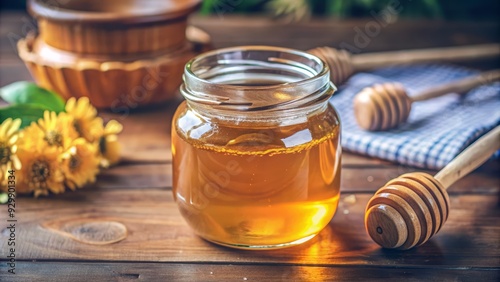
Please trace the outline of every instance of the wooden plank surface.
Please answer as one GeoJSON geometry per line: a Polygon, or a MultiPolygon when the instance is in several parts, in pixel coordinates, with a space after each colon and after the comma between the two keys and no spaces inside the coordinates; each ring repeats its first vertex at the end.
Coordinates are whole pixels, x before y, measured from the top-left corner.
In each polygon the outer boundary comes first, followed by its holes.
{"type": "MultiPolygon", "coordinates": [[[[441,231],[427,244],[406,252],[384,251],[370,240],[363,227],[364,209],[373,192],[392,178],[417,169],[347,153],[343,154],[342,175],[342,196],[336,216],[318,236],[303,245],[283,250],[254,252],[229,249],[211,244],[194,235],[180,215],[172,198],[171,175],[170,122],[179,99],[153,108],[116,113],[101,112],[105,120],[116,119],[125,125],[120,138],[123,148],[123,160],[120,165],[102,173],[95,184],[78,191],[37,199],[19,197],[17,241],[21,243],[16,252],[18,273],[14,276],[6,275],[6,212],[0,211],[0,281],[246,281],[280,280],[329,281],[381,280],[394,281],[408,280],[443,281],[499,281],[500,275],[500,203],[499,163],[490,163],[456,183],[449,191],[451,195],[451,209],[448,221],[441,231]],[[98,245],[101,233],[106,234],[109,243],[98,245]]],[[[191,22],[206,29],[212,35],[216,47],[245,44],[271,44],[303,49],[323,45],[337,45],[354,37],[353,28],[365,24],[363,20],[344,22],[317,20],[308,23],[287,25],[262,18],[253,19],[233,17],[215,18],[194,17],[191,22]]],[[[498,23],[452,24],[430,22],[419,24],[403,22],[386,28],[362,51],[372,51],[498,41],[498,23]],[[392,38],[404,38],[396,43],[392,38]]],[[[17,56],[6,35],[21,34],[30,28],[30,20],[23,13],[0,15],[0,87],[13,81],[30,79],[29,74],[17,56]]]]}
{"type": "MultiPolygon", "coordinates": [[[[421,267],[429,265],[451,268],[468,267],[498,267],[500,263],[498,254],[500,227],[497,222],[500,215],[498,207],[498,198],[490,195],[460,195],[451,197],[451,209],[449,219],[441,231],[427,244],[406,252],[384,251],[371,241],[365,232],[363,223],[365,206],[371,195],[367,194],[356,194],[354,203],[344,199],[351,194],[344,193],[335,217],[327,227],[314,239],[300,246],[280,250],[255,252],[234,250],[213,245],[195,236],[180,215],[173,200],[171,191],[164,189],[112,189],[89,188],[75,192],[42,199],[18,198],[18,231],[16,241],[22,242],[16,250],[17,258],[23,260],[84,260],[188,262],[261,263],[307,265],[357,265],[384,266],[391,265],[421,267]],[[125,239],[117,243],[96,245],[75,237],[88,222],[115,222],[125,226],[127,235],[125,239]]],[[[105,231],[97,227],[82,231],[86,238],[105,231]]],[[[0,218],[0,230],[6,234],[5,212],[0,218]]],[[[0,244],[2,259],[7,249],[7,240],[0,244]]]]}
{"type": "MultiPolygon", "coordinates": [[[[12,282],[67,281],[77,282],[100,281],[214,281],[269,281],[273,278],[278,281],[379,281],[400,282],[403,276],[406,281],[424,281],[428,282],[457,281],[476,281],[479,276],[485,281],[498,281],[500,275],[498,270],[485,268],[453,269],[390,267],[381,269],[377,267],[335,266],[331,267],[317,266],[294,266],[282,267],[274,265],[212,264],[166,263],[152,263],[122,262],[118,263],[100,262],[36,262],[19,262],[18,275],[13,276],[12,282]],[[85,272],[84,276],[78,275],[85,272]]],[[[0,266],[0,271],[4,270],[4,266],[0,266]]]]}
{"type": "MultiPolygon", "coordinates": [[[[150,163],[142,164],[134,164],[122,165],[112,169],[104,171],[99,177],[96,186],[104,189],[113,188],[125,189],[134,188],[166,188],[170,189],[172,183],[170,163],[150,163]]],[[[423,171],[419,169],[394,165],[390,165],[375,167],[372,165],[348,165],[344,164],[342,168],[341,191],[348,193],[373,193],[390,180],[402,174],[415,171],[423,171]]],[[[498,177],[494,174],[487,172],[487,167],[465,177],[453,185],[449,190],[449,194],[453,195],[460,194],[476,194],[497,195],[500,191],[498,177]]],[[[343,155],[356,156],[347,153],[343,155]]],[[[432,171],[426,171],[432,174],[432,171]]]]}
{"type": "Polygon", "coordinates": [[[213,36],[216,48],[238,45],[274,45],[294,48],[304,50],[320,46],[340,46],[343,42],[359,48],[359,52],[371,52],[393,50],[427,48],[439,46],[453,46],[457,45],[491,43],[500,39],[498,22],[448,22],[436,20],[419,21],[413,20],[400,20],[396,23],[387,25],[376,34],[369,36],[366,46],[356,46],[355,37],[365,30],[366,25],[373,21],[373,18],[339,20],[331,19],[316,19],[306,22],[291,23],[276,21],[266,17],[243,16],[233,15],[226,15],[222,17],[210,17],[196,16],[191,18],[191,23],[201,27],[213,36]]]}

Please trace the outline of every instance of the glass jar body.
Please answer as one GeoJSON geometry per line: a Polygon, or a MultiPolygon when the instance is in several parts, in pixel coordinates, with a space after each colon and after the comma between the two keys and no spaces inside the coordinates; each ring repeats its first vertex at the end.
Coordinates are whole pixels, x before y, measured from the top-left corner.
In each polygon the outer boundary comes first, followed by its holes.
{"type": "Polygon", "coordinates": [[[220,118],[215,115],[206,115],[188,102],[182,102],[174,116],[172,130],[173,174],[173,193],[181,214],[198,235],[212,242],[238,248],[261,249],[287,247],[304,242],[313,237],[327,225],[335,213],[339,199],[341,151],[340,142],[340,123],[337,113],[328,102],[323,102],[316,110],[289,118],[287,122],[280,122],[279,112],[274,120],[250,121],[220,118]]]}

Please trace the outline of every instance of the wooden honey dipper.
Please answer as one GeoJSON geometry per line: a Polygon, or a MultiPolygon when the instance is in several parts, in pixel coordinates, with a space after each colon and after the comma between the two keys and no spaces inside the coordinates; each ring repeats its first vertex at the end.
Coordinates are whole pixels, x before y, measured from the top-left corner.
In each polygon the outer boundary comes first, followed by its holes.
{"type": "Polygon", "coordinates": [[[464,62],[487,58],[495,58],[500,56],[500,44],[485,44],[480,45],[414,50],[409,50],[371,53],[357,54],[355,55],[345,50],[340,50],[328,47],[320,47],[309,50],[308,52],[319,57],[324,59],[330,67],[331,80],[337,86],[341,86],[353,73],[392,65],[409,64],[435,62],[464,62]]]}
{"type": "Polygon", "coordinates": [[[365,227],[372,240],[384,248],[396,248],[402,250],[406,250],[424,243],[441,229],[448,217],[450,204],[449,197],[446,190],[455,182],[481,165],[496,151],[500,148],[500,126],[499,125],[470,146],[433,177],[429,174],[418,172],[405,174],[390,181],[377,191],[367,204],[365,215],[365,227]]]}
{"type": "Polygon", "coordinates": [[[372,131],[387,130],[396,127],[404,122],[408,119],[410,112],[412,103],[429,99],[451,93],[463,94],[478,86],[490,83],[500,79],[500,70],[493,70],[474,76],[469,77],[427,89],[418,93],[410,98],[402,85],[398,83],[391,83],[377,84],[373,86],[365,88],[355,96],[353,102],[354,114],[357,122],[360,127],[366,130],[372,131]]]}

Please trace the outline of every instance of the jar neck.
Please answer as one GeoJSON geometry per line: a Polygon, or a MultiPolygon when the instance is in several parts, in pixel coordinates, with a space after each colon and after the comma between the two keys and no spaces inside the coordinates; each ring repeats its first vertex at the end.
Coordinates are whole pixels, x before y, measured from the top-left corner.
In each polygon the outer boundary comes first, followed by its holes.
{"type": "Polygon", "coordinates": [[[330,82],[328,66],[319,58],[304,52],[284,48],[261,46],[245,46],[216,50],[196,57],[186,64],[181,92],[186,99],[189,107],[204,116],[232,120],[254,122],[274,121],[279,122],[288,121],[309,115],[325,108],[328,100],[337,88],[330,82]]]}

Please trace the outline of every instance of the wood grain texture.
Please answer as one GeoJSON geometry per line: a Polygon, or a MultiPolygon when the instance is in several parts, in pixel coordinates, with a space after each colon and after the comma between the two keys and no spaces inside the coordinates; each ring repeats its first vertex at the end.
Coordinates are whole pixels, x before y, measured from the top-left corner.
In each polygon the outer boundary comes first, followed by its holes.
{"type": "MultiPolygon", "coordinates": [[[[348,20],[322,19],[314,19],[308,22],[290,23],[276,21],[268,17],[232,15],[225,15],[208,17],[197,15],[190,18],[190,23],[207,31],[214,39],[214,46],[218,48],[239,45],[273,45],[294,48],[304,50],[322,46],[341,47],[341,43],[345,43],[355,46],[354,39],[357,34],[355,28],[364,29],[366,24],[373,20],[372,18],[348,20]]],[[[407,49],[430,48],[435,47],[498,42],[500,38],[498,34],[499,23],[495,22],[458,22],[401,20],[394,24],[389,25],[382,29],[378,35],[371,38],[369,42],[356,53],[407,49]],[[424,36],[414,36],[418,34],[424,36]]],[[[1,17],[0,34],[0,54],[15,54],[6,36],[9,32],[19,38],[25,36],[27,30],[35,30],[34,19],[25,13],[16,12],[14,13],[3,13],[1,17]]]]}
{"type": "Polygon", "coordinates": [[[449,213],[449,198],[446,190],[453,183],[471,172],[491,157],[500,147],[500,126],[497,126],[468,147],[456,157],[434,177],[430,175],[421,173],[409,173],[392,180],[378,190],[368,203],[365,221],[365,226],[371,238],[384,248],[395,248],[406,250],[425,243],[445,222],[449,213]],[[440,211],[439,221],[437,211],[440,211]]]}
{"type": "MultiPolygon", "coordinates": [[[[15,250],[17,258],[23,260],[98,260],[183,262],[270,263],[305,265],[352,265],[425,267],[429,265],[436,267],[498,267],[500,263],[499,249],[500,245],[498,238],[500,211],[497,197],[476,195],[451,196],[451,212],[447,223],[438,234],[426,244],[406,252],[394,252],[382,250],[370,240],[364,229],[364,210],[371,195],[357,194],[354,201],[345,199],[350,194],[344,193],[336,215],[330,224],[314,239],[300,246],[281,250],[253,252],[229,249],[211,244],[197,237],[182,219],[172,198],[171,192],[164,189],[133,189],[127,190],[91,188],[41,199],[18,198],[18,231],[16,240],[23,243],[15,250]],[[89,220],[119,222],[127,228],[127,235],[125,239],[114,244],[94,245],[75,240],[60,231],[66,226],[89,220]]],[[[0,218],[0,236],[6,236],[6,213],[1,213],[0,218]]],[[[0,258],[6,257],[6,240],[0,240],[0,258]]]]}
{"type": "MultiPolygon", "coordinates": [[[[382,269],[376,267],[336,266],[329,267],[317,266],[256,265],[236,264],[202,264],[180,263],[154,263],[118,262],[114,263],[104,262],[43,262],[39,261],[29,262],[18,262],[18,274],[14,275],[0,274],[0,278],[4,278],[11,282],[68,281],[76,282],[101,281],[215,281],[345,281],[349,282],[356,281],[388,281],[400,282],[402,277],[407,281],[426,281],[430,282],[453,281],[498,281],[500,274],[498,269],[483,268],[457,269],[440,269],[432,268],[426,269],[402,267],[390,267],[382,269]],[[85,273],[85,276],[78,276],[77,273],[85,273]]],[[[4,273],[5,265],[0,265],[0,273],[4,273]]]]}
{"type": "MultiPolygon", "coordinates": [[[[354,46],[354,39],[356,35],[356,28],[363,30],[366,24],[373,20],[373,18],[346,20],[324,19],[314,19],[309,22],[290,23],[275,21],[269,18],[247,16],[224,15],[211,17],[195,16],[190,19],[192,24],[202,27],[212,35],[216,48],[237,45],[268,44],[307,50],[315,47],[324,46],[338,47],[344,42],[354,46]]],[[[498,41],[498,23],[490,22],[457,22],[401,20],[394,24],[388,25],[381,30],[379,34],[371,38],[366,46],[359,51],[366,52],[426,48],[442,46],[489,43],[498,41]]]]}
{"type": "MultiPolygon", "coordinates": [[[[450,217],[441,231],[426,244],[406,252],[384,251],[371,241],[363,226],[365,207],[373,192],[393,178],[416,169],[347,153],[343,153],[342,196],[336,216],[317,237],[301,246],[275,251],[253,252],[234,250],[214,245],[196,237],[181,217],[172,199],[171,178],[170,121],[179,101],[140,110],[132,106],[121,111],[100,112],[105,120],[116,119],[125,125],[119,138],[123,148],[123,160],[121,164],[102,173],[96,184],[77,191],[38,199],[18,197],[18,221],[17,240],[21,243],[16,252],[19,258],[16,276],[5,275],[6,237],[5,212],[0,211],[0,281],[245,281],[283,280],[354,281],[359,280],[408,281],[498,281],[500,274],[500,204],[499,162],[491,162],[455,183],[449,190],[451,197],[450,217]],[[105,232],[109,225],[112,232],[105,232]]],[[[205,18],[197,16],[190,21],[210,32],[216,47],[250,44],[267,44],[303,49],[324,45],[337,46],[343,41],[352,44],[355,33],[353,27],[366,25],[366,20],[352,21],[315,20],[311,22],[288,25],[266,19],[225,16],[205,18]]],[[[364,48],[362,52],[498,42],[498,23],[440,23],[432,22],[400,22],[385,29],[364,48]]],[[[24,13],[6,14],[2,12],[0,19],[0,86],[19,80],[30,80],[29,73],[16,54],[10,39],[25,37],[25,31],[32,29],[32,21],[24,13]]]]}
{"type": "Polygon", "coordinates": [[[449,213],[449,197],[442,185],[431,176],[427,174],[417,172],[403,175],[388,182],[384,187],[380,188],[370,200],[367,206],[367,211],[365,217],[365,224],[367,231],[372,239],[385,248],[396,248],[400,250],[406,250],[425,243],[428,239],[440,229],[448,217],[449,213]],[[390,214],[386,212],[387,209],[394,211],[390,214]],[[390,226],[399,226],[399,228],[393,228],[390,226]],[[401,229],[408,232],[403,233],[401,229]]]}
{"type": "MultiPolygon", "coordinates": [[[[430,88],[426,89],[411,97],[414,102],[426,100],[430,99],[451,93],[462,94],[466,94],[471,90],[477,87],[484,85],[490,84],[500,80],[500,70],[492,70],[490,71],[484,72],[474,76],[470,76],[459,80],[450,82],[430,88]]],[[[500,53],[500,45],[497,45],[498,49],[500,53]]],[[[498,55],[495,57],[499,57],[498,55]]]]}
{"type": "Polygon", "coordinates": [[[160,23],[144,26],[120,26],[115,24],[105,25],[98,25],[79,22],[69,24],[42,19],[38,23],[44,41],[50,45],[62,50],[84,54],[115,55],[123,55],[157,51],[172,50],[181,46],[185,39],[186,17],[182,21],[178,21],[165,24],[160,23]],[[154,36],[158,34],[169,34],[169,36],[154,36]],[[148,42],[148,44],[143,44],[143,42],[148,42]]]}
{"type": "Polygon", "coordinates": [[[500,54],[500,46],[496,42],[491,44],[486,44],[446,47],[403,50],[398,51],[369,53],[353,56],[352,63],[357,71],[367,70],[384,67],[390,65],[406,65],[430,63],[451,63],[455,64],[473,61],[495,60],[500,54]]]}
{"type": "MultiPolygon", "coordinates": [[[[99,176],[97,182],[93,186],[105,189],[114,188],[119,189],[142,188],[140,189],[159,188],[170,189],[172,184],[171,167],[170,163],[163,162],[157,163],[153,162],[149,163],[138,162],[123,164],[102,172],[99,176]]],[[[388,181],[408,172],[421,171],[420,169],[395,165],[391,165],[376,167],[372,165],[349,165],[344,163],[342,170],[341,186],[342,192],[357,193],[373,193],[378,189],[385,185],[388,181]]],[[[494,172],[488,172],[489,166],[487,165],[481,170],[475,173],[466,176],[451,187],[448,192],[452,195],[461,194],[480,194],[496,196],[500,190],[500,186],[498,178],[494,172]]]]}
{"type": "Polygon", "coordinates": [[[354,113],[358,126],[365,130],[372,131],[384,131],[398,126],[405,122],[409,116],[411,110],[412,100],[407,94],[402,84],[389,82],[387,83],[377,84],[363,89],[353,98],[353,107],[354,113]]]}
{"type": "MultiPolygon", "coordinates": [[[[124,163],[158,163],[171,162],[171,142],[170,138],[171,124],[171,120],[175,110],[181,101],[180,97],[168,103],[159,105],[155,107],[150,107],[139,109],[131,107],[120,111],[101,111],[100,115],[107,121],[111,119],[115,119],[124,125],[124,130],[119,136],[123,148],[122,153],[122,158],[124,163]]],[[[401,174],[415,170],[410,167],[399,165],[386,161],[345,152],[342,157],[342,165],[351,167],[376,168],[382,168],[391,167],[399,172],[398,174],[389,176],[386,181],[401,174]]],[[[487,167],[481,169],[481,171],[494,172],[500,170],[500,162],[490,162],[487,167]]]]}
{"type": "Polygon", "coordinates": [[[479,166],[489,159],[496,151],[500,149],[500,126],[497,126],[470,145],[441,170],[436,175],[436,180],[442,184],[445,189],[446,189],[458,180],[473,171],[479,166]]]}

